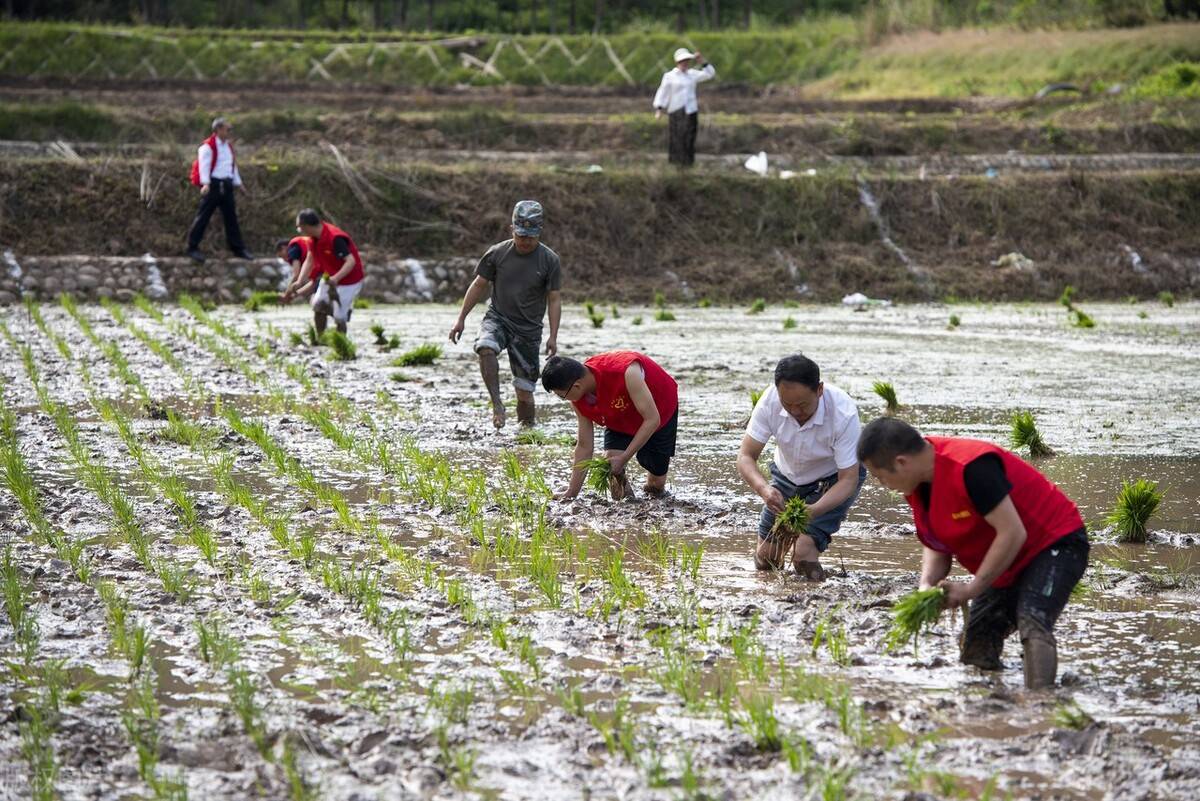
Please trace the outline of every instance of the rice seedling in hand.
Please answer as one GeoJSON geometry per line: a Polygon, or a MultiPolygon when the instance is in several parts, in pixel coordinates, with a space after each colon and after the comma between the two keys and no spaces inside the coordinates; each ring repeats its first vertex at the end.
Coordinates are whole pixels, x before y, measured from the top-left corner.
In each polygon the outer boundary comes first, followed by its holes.
{"type": "Polygon", "coordinates": [[[1028,447],[1031,457],[1036,458],[1050,456],[1055,453],[1043,440],[1036,426],[1032,413],[1028,411],[1018,411],[1013,414],[1011,421],[1011,444],[1014,449],[1028,447]]]}
{"type": "Polygon", "coordinates": [[[1119,539],[1124,542],[1143,543],[1148,540],[1147,522],[1156,510],[1163,496],[1156,482],[1143,479],[1133,481],[1126,481],[1119,492],[1114,507],[1107,517],[1105,522],[1115,526],[1119,539]]]}
{"type": "Polygon", "coordinates": [[[764,312],[766,307],[766,302],[764,298],[756,298],[748,310],[746,314],[758,314],[764,312]]]}
{"type": "Polygon", "coordinates": [[[370,326],[370,331],[376,337],[374,345],[385,346],[388,341],[385,335],[385,330],[383,325],[379,323],[375,323],[370,326]]]}
{"type": "Polygon", "coordinates": [[[890,414],[898,410],[899,406],[895,389],[891,382],[875,381],[872,386],[873,391],[885,402],[887,411],[890,414]]]}
{"type": "Polygon", "coordinates": [[[938,620],[945,605],[945,591],[939,587],[914,591],[899,599],[893,606],[893,622],[885,640],[887,651],[894,652],[911,641],[913,646],[914,657],[917,653],[917,639],[922,630],[931,626],[938,620]]]}
{"type": "Polygon", "coordinates": [[[352,341],[344,334],[336,330],[325,333],[333,352],[332,355],[335,360],[342,361],[356,360],[356,348],[352,341]]]}
{"type": "Polygon", "coordinates": [[[436,344],[423,344],[401,355],[392,361],[392,367],[406,367],[432,364],[441,357],[443,352],[441,346],[436,344]]]}
{"type": "Polygon", "coordinates": [[[789,315],[783,322],[783,329],[788,330],[795,329],[798,324],[794,317],[789,315]]]}
{"type": "Polygon", "coordinates": [[[600,456],[596,456],[578,463],[575,467],[585,471],[585,485],[602,496],[608,491],[610,479],[612,477],[611,464],[607,458],[600,456]]]}
{"type": "Polygon", "coordinates": [[[763,390],[750,389],[749,393],[749,397],[751,404],[752,411],[756,407],[764,392],[763,390]]]}
{"type": "Polygon", "coordinates": [[[1158,301],[1169,308],[1174,306],[1175,301],[1175,297],[1173,293],[1169,291],[1163,291],[1158,294],[1158,301]]]}
{"type": "Polygon", "coordinates": [[[250,297],[244,302],[244,306],[248,311],[255,312],[259,311],[263,307],[269,305],[274,305],[279,302],[278,295],[273,292],[266,292],[261,291],[252,293],[250,297]]]}
{"type": "Polygon", "coordinates": [[[795,496],[787,501],[782,512],[777,515],[768,537],[768,541],[782,545],[783,552],[790,550],[792,546],[800,535],[805,533],[809,520],[809,515],[806,502],[800,496],[795,496]]]}
{"type": "Polygon", "coordinates": [[[659,308],[655,315],[655,320],[661,322],[671,322],[676,321],[675,315],[670,311],[664,308],[659,308]]]}

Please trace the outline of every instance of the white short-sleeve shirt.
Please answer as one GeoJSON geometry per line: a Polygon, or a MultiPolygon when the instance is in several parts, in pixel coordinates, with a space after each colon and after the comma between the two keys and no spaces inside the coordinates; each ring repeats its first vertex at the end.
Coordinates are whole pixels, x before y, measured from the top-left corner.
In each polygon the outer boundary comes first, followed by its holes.
{"type": "Polygon", "coordinates": [[[776,444],[773,458],[778,469],[796,485],[808,484],[834,474],[839,470],[857,466],[857,444],[861,428],[856,404],[844,391],[826,382],[816,412],[802,425],[782,407],[775,385],[770,386],[755,405],[746,433],[755,440],[765,445],[773,438],[776,444]]]}

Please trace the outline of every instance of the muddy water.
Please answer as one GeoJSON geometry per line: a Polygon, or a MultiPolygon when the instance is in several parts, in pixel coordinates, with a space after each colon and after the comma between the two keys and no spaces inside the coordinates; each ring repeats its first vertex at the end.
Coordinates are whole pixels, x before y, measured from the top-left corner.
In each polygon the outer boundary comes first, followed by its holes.
{"type": "MultiPolygon", "coordinates": [[[[595,330],[576,309],[567,309],[559,349],[569,356],[628,346],[652,355],[681,379],[681,438],[668,501],[613,504],[587,497],[549,507],[552,521],[581,533],[592,556],[618,542],[637,543],[652,530],[706,548],[697,589],[691,594],[629,552],[630,574],[652,594],[645,608],[616,624],[545,606],[524,577],[475,563],[455,521],[410,501],[379,498],[388,480],[335,450],[312,429],[272,409],[263,388],[225,370],[200,349],[142,317],[138,324],[169,340],[213,393],[266,420],[290,451],[362,509],[376,511],[394,539],[455,570],[482,606],[509,614],[513,629],[531,636],[541,676],[460,618],[438,593],[397,582],[385,602],[408,615],[413,656],[402,659],[353,608],[275,550],[269,538],[210,492],[202,461],[182,447],[158,441],[152,449],[199,491],[227,549],[239,549],[285,605],[251,603],[239,582],[201,583],[190,606],[164,598],[106,531],[105,515],[79,488],[15,358],[2,366],[7,403],[21,410],[20,433],[60,525],[103,541],[102,574],[121,580],[152,627],[165,723],[164,765],[186,771],[193,798],[287,797],[286,776],[255,753],[227,708],[223,680],[196,659],[192,622],[198,612],[221,611],[244,643],[245,663],[258,677],[269,730],[300,735],[302,774],[328,798],[462,796],[439,752],[427,699],[451,686],[475,686],[468,726],[451,726],[451,741],[475,754],[470,793],[505,798],[678,797],[683,755],[691,754],[708,796],[785,798],[821,792],[819,774],[796,775],[713,712],[690,712],[656,683],[662,660],[644,632],[672,622],[689,597],[727,633],[758,619],[766,655],[846,683],[870,720],[915,734],[943,733],[920,751],[923,768],[951,773],[962,793],[977,797],[990,777],[1015,798],[1188,798],[1200,795],[1200,687],[1193,668],[1200,653],[1200,518],[1200,442],[1187,401],[1200,395],[1200,308],[1146,305],[1086,307],[1100,326],[1088,332],[1067,328],[1061,308],[1044,306],[903,307],[868,311],[806,306],[747,315],[743,309],[676,308],[677,323],[655,323],[651,309],[625,309],[595,330]],[[865,420],[879,413],[870,382],[892,380],[908,418],[929,431],[1005,440],[1010,412],[1027,407],[1058,455],[1040,463],[1099,528],[1085,590],[1069,607],[1059,626],[1065,687],[1049,695],[1021,690],[1019,647],[1010,642],[1001,674],[987,676],[956,664],[954,640],[962,620],[945,620],[921,642],[917,655],[881,653],[889,602],[914,583],[918,556],[901,500],[870,482],[825,559],[836,577],[817,587],[751,569],[756,508],[731,463],[749,410],[748,390],[765,386],[777,357],[802,349],[859,402],[865,420]],[[577,686],[590,713],[606,720],[616,699],[627,694],[638,721],[641,752],[662,758],[668,787],[657,787],[646,768],[607,753],[596,728],[563,710],[558,689],[577,686]],[[1167,490],[1146,546],[1117,545],[1100,522],[1121,479],[1150,477],[1167,490]],[[842,666],[811,646],[816,622],[828,615],[845,628],[850,659],[842,666]],[[1078,733],[1052,723],[1055,707],[1071,698],[1098,723],[1078,733]],[[500,671],[526,676],[527,688],[517,692],[500,671]],[[950,312],[963,318],[958,331],[945,329],[950,312]]],[[[494,475],[499,449],[511,447],[560,487],[570,460],[569,446],[515,446],[512,429],[493,434],[469,346],[450,347],[437,367],[403,368],[413,382],[393,383],[387,356],[366,345],[373,321],[402,336],[403,348],[443,340],[455,310],[424,306],[361,309],[352,327],[361,358],[345,365],[299,353],[315,374],[333,376],[337,390],[376,412],[378,424],[494,475]],[[378,389],[387,389],[403,416],[375,405],[378,389]]],[[[39,602],[44,648],[104,677],[87,707],[72,714],[59,751],[102,742],[109,761],[93,775],[67,766],[64,797],[120,798],[139,791],[131,752],[113,723],[122,705],[122,663],[104,655],[103,636],[91,635],[82,649],[51,605],[39,602]]],[[[810,743],[819,766],[850,765],[858,797],[953,796],[931,776],[915,779],[902,762],[914,746],[856,748],[822,706],[779,697],[776,710],[783,728],[810,743]]],[[[243,481],[315,535],[323,558],[355,560],[364,552],[266,466],[254,448],[234,437],[225,443],[243,481]]],[[[88,309],[95,327],[119,343],[155,396],[216,426],[209,402],[178,396],[180,382],[99,309],[88,309]]],[[[85,427],[136,495],[163,552],[188,555],[189,547],[171,537],[169,511],[142,488],[115,438],[94,421],[85,427]]],[[[77,378],[38,332],[9,315],[8,324],[34,347],[55,395],[92,421],[77,378]]],[[[247,315],[229,308],[219,315],[252,338],[305,325],[301,309],[247,315]]],[[[58,570],[33,582],[56,599],[101,633],[104,617],[58,570]]],[[[693,641],[702,687],[712,690],[731,659],[728,646],[693,641]]],[[[67,334],[109,397],[131,397],[78,332],[67,334]]],[[[552,435],[575,433],[567,405],[539,393],[541,428],[552,435]]],[[[20,516],[7,493],[0,493],[6,537],[22,543],[20,516]]],[[[21,774],[15,728],[0,733],[0,759],[21,774]]],[[[20,558],[30,573],[47,558],[23,543],[20,558]]],[[[56,329],[72,331],[65,314],[45,310],[56,329]]],[[[4,699],[22,697],[5,679],[4,699]]]]}

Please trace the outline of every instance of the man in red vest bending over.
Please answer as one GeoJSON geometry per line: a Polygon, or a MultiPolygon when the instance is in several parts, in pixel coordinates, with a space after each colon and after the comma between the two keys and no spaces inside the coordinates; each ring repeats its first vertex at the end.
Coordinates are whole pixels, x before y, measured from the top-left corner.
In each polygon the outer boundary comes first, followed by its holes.
{"type": "Polygon", "coordinates": [[[1032,690],[1054,686],[1057,672],[1057,647],[1052,628],[1087,566],[1089,546],[1085,525],[1074,503],[1054,484],[1018,456],[989,442],[962,438],[924,437],[902,420],[888,417],[875,420],[863,429],[858,446],[858,458],[884,487],[904,494],[912,510],[918,538],[923,546],[920,588],[944,587],[949,608],[970,604],[961,650],[961,661],[988,670],[999,670],[1003,640],[1014,631],[1019,631],[1023,649],[1025,685],[1032,690]],[[969,582],[947,582],[952,556],[974,576],[969,582]]]}
{"type": "Polygon", "coordinates": [[[291,275],[288,281],[288,287],[296,283],[304,263],[308,256],[312,241],[308,236],[299,235],[289,239],[281,238],[276,243],[276,256],[287,263],[292,269],[291,275]]]}
{"type": "Polygon", "coordinates": [[[313,292],[314,327],[319,335],[324,333],[328,316],[333,315],[338,332],[346,333],[354,301],[360,292],[365,275],[361,257],[355,244],[345,232],[320,217],[313,209],[304,209],[297,215],[297,231],[312,240],[299,274],[286,290],[282,298],[286,303],[296,296],[313,292]]]}
{"type": "MultiPolygon", "coordinates": [[[[630,491],[624,471],[626,465],[634,456],[648,473],[644,489],[647,494],[660,497],[664,494],[671,456],[675,454],[678,408],[677,383],[658,364],[643,354],[632,351],[613,351],[594,356],[582,362],[556,355],[548,360],[542,374],[543,388],[574,404],[578,424],[577,439],[572,465],[578,465],[592,457],[594,450],[594,423],[605,427],[604,448],[616,480],[614,496],[619,499],[630,491]]],[[[561,498],[573,498],[579,493],[585,478],[585,470],[574,466],[568,488],[561,498]]]]}

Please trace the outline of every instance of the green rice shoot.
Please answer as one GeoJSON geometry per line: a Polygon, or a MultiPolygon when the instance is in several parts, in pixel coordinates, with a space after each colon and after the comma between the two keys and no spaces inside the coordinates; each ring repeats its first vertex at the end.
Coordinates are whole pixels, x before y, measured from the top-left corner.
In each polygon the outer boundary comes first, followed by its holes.
{"type": "Polygon", "coordinates": [[[604,495],[609,492],[609,480],[612,474],[610,461],[604,457],[596,456],[578,463],[575,467],[585,471],[585,485],[599,494],[604,495]]]}
{"type": "Polygon", "coordinates": [[[399,335],[392,335],[386,342],[383,347],[384,351],[390,351],[398,349],[401,341],[399,335]]]}
{"type": "Polygon", "coordinates": [[[332,355],[335,360],[340,361],[350,361],[356,359],[356,348],[352,341],[344,334],[340,331],[334,330],[326,333],[327,340],[333,351],[332,355]]]}
{"type": "Polygon", "coordinates": [[[602,328],[605,320],[605,315],[598,313],[593,313],[589,315],[589,317],[593,328],[602,328]]]}
{"type": "Polygon", "coordinates": [[[1018,411],[1013,414],[1011,421],[1011,444],[1014,449],[1028,448],[1030,455],[1035,458],[1050,456],[1055,453],[1044,441],[1036,426],[1032,413],[1028,411],[1018,411]]]}
{"type": "Polygon", "coordinates": [[[435,344],[424,344],[402,354],[392,361],[391,365],[395,367],[407,367],[432,364],[443,355],[442,346],[435,344]]]}
{"type": "Polygon", "coordinates": [[[888,413],[896,412],[899,408],[899,404],[894,386],[889,382],[879,381],[875,381],[872,386],[873,391],[885,402],[888,413]]]}
{"type": "Polygon", "coordinates": [[[1161,502],[1163,495],[1156,482],[1143,479],[1124,482],[1112,510],[1106,518],[1105,522],[1115,527],[1119,538],[1122,542],[1143,543],[1148,540],[1147,523],[1161,502]]]}
{"type": "Polygon", "coordinates": [[[1095,322],[1087,313],[1077,308],[1072,308],[1069,312],[1069,318],[1070,324],[1074,327],[1088,329],[1095,327],[1095,322]]]}
{"type": "Polygon", "coordinates": [[[949,318],[948,325],[949,329],[954,329],[958,328],[961,323],[959,315],[955,314],[951,314],[949,318]]]}
{"type": "Polygon", "coordinates": [[[784,319],[783,324],[783,330],[790,330],[796,328],[798,324],[796,320],[793,316],[790,315],[784,319]]]}
{"type": "Polygon", "coordinates": [[[273,292],[259,291],[251,294],[249,298],[243,304],[248,311],[255,312],[259,311],[263,306],[274,305],[278,304],[278,295],[273,292]]]}
{"type": "Polygon", "coordinates": [[[385,335],[385,330],[383,325],[379,323],[376,323],[370,326],[371,333],[375,336],[375,345],[386,345],[388,340],[385,335]]]}
{"type": "Polygon", "coordinates": [[[676,317],[670,310],[663,308],[659,308],[655,315],[655,320],[661,322],[672,322],[676,321],[676,317]]]}
{"type": "Polygon", "coordinates": [[[756,298],[753,302],[747,312],[747,314],[758,314],[764,312],[766,308],[766,302],[764,298],[756,298]]]}
{"type": "Polygon", "coordinates": [[[805,533],[809,520],[809,514],[806,503],[802,497],[795,496],[786,503],[782,512],[777,515],[771,530],[772,537],[782,534],[785,538],[797,536],[805,533]]]}
{"type": "Polygon", "coordinates": [[[749,392],[749,397],[752,411],[756,407],[760,399],[765,392],[762,390],[751,389],[749,392]]]}
{"type": "Polygon", "coordinates": [[[1175,303],[1175,297],[1173,293],[1169,291],[1161,291],[1158,295],[1158,301],[1169,308],[1173,307],[1175,303]]]}
{"type": "Polygon", "coordinates": [[[886,638],[886,649],[890,652],[894,652],[911,641],[915,658],[917,654],[918,637],[923,630],[932,626],[939,618],[945,606],[945,592],[941,587],[913,591],[897,601],[892,607],[893,621],[886,638]]]}

